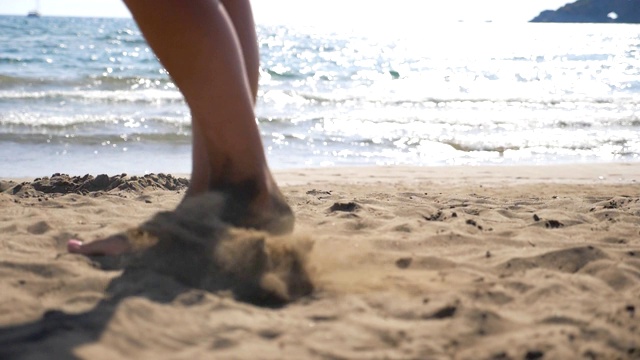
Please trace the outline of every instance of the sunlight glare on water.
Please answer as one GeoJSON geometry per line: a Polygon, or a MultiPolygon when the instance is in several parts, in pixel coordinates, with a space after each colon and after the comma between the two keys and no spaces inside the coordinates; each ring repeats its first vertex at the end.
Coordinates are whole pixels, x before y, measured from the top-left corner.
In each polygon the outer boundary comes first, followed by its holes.
{"type": "MultiPolygon", "coordinates": [[[[400,26],[371,26],[346,30],[333,26],[258,26],[258,37],[261,56],[260,85],[256,114],[270,162],[275,168],[330,165],[405,164],[409,165],[550,163],[637,160],[640,153],[640,27],[633,25],[579,24],[407,23],[400,26]]],[[[2,168],[4,172],[20,176],[47,168],[51,171],[78,170],[79,160],[89,157],[98,164],[106,162],[119,171],[189,172],[190,166],[190,115],[181,95],[148,48],[131,19],[42,18],[35,22],[16,17],[0,17],[0,40],[9,46],[0,52],[0,161],[20,160],[21,168],[2,168]],[[156,153],[165,154],[162,162],[153,161],[156,153]]]]}

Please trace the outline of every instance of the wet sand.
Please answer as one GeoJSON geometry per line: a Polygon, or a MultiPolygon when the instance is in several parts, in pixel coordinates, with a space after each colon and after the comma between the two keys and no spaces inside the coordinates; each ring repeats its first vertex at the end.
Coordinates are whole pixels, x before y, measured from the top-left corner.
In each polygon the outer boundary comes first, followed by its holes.
{"type": "Polygon", "coordinates": [[[0,179],[0,359],[68,358],[99,359],[130,358],[317,359],[640,359],[640,331],[637,310],[640,305],[640,163],[621,164],[511,167],[408,167],[322,168],[281,171],[275,174],[297,216],[297,229],[291,236],[271,237],[259,232],[231,229],[217,219],[221,200],[215,195],[174,212],[188,183],[182,176],[54,176],[38,179],[0,179]],[[77,237],[87,241],[127,230],[139,252],[127,257],[84,257],[66,253],[66,240],[77,237]]]}

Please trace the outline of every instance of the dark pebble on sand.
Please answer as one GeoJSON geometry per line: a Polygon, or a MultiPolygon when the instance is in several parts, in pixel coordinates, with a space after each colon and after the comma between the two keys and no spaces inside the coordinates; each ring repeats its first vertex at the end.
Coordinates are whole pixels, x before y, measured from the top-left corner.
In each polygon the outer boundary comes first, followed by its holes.
{"type": "Polygon", "coordinates": [[[401,269],[405,269],[409,267],[410,266],[412,262],[412,258],[408,257],[404,258],[402,258],[398,259],[395,263],[397,267],[401,269]]]}
{"type": "Polygon", "coordinates": [[[422,215],[425,220],[430,221],[435,221],[439,220],[442,216],[442,212],[440,211],[438,211],[438,212],[429,216],[422,215]]]}
{"type": "Polygon", "coordinates": [[[541,351],[528,351],[525,356],[525,360],[536,360],[541,359],[544,357],[544,353],[541,351]]]}
{"type": "Polygon", "coordinates": [[[500,353],[495,354],[490,358],[493,360],[510,360],[511,358],[508,354],[504,352],[500,352],[500,353]]]}
{"type": "Polygon", "coordinates": [[[430,319],[443,319],[447,318],[452,317],[454,316],[457,310],[457,306],[447,306],[437,311],[428,317],[430,319]]]}
{"type": "Polygon", "coordinates": [[[538,222],[539,220],[540,222],[540,217],[536,214],[534,214],[533,217],[534,221],[538,222]]]}
{"type": "Polygon", "coordinates": [[[306,192],[307,195],[311,195],[315,196],[322,195],[331,195],[331,191],[327,191],[321,190],[312,189],[312,190],[306,192]]]}
{"type": "Polygon", "coordinates": [[[360,205],[359,205],[354,202],[350,202],[348,203],[334,203],[329,210],[332,212],[340,211],[345,212],[353,212],[360,208],[360,205]]]}
{"type": "Polygon", "coordinates": [[[545,223],[545,227],[547,228],[554,229],[559,228],[564,226],[565,225],[556,220],[549,220],[545,223]]]}

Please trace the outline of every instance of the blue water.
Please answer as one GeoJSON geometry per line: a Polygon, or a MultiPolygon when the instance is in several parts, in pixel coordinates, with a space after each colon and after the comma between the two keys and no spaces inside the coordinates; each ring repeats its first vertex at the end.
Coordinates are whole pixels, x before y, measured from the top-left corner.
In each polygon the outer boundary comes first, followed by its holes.
{"type": "MultiPolygon", "coordinates": [[[[639,161],[640,153],[640,25],[579,24],[529,24],[513,25],[456,23],[434,27],[418,24],[398,30],[381,28],[359,32],[335,32],[330,28],[258,26],[261,67],[260,93],[256,113],[271,167],[277,168],[344,165],[407,164],[415,165],[482,164],[537,164],[639,161]]],[[[168,172],[187,174],[190,170],[190,117],[184,101],[130,19],[36,18],[0,16],[0,177],[39,176],[60,172],[75,174],[168,172]]]]}

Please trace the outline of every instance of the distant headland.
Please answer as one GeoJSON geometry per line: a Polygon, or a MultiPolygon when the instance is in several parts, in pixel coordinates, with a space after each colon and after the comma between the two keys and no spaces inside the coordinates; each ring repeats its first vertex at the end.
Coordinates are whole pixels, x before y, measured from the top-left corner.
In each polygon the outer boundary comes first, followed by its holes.
{"type": "Polygon", "coordinates": [[[580,0],[568,4],[554,11],[548,10],[541,12],[538,16],[531,20],[531,22],[550,22],[573,23],[640,23],[640,0],[580,0]]]}

